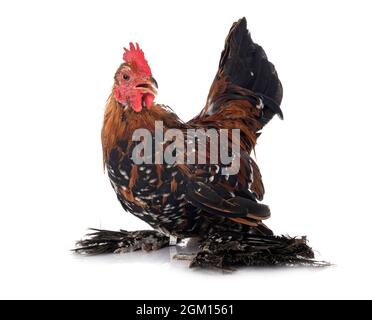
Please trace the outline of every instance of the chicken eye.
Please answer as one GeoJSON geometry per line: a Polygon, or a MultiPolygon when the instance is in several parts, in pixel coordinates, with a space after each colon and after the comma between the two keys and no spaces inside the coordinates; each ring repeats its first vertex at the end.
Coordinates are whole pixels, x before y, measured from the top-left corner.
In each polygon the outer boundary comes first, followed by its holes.
{"type": "Polygon", "coordinates": [[[127,74],[124,74],[123,77],[124,80],[128,81],[130,78],[131,77],[127,74]]]}

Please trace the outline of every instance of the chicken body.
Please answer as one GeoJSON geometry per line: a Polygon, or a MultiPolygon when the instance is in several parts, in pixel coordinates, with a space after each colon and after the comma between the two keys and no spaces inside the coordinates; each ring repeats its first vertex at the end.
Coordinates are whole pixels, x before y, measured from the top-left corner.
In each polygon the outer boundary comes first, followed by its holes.
{"type": "MultiPolygon", "coordinates": [[[[182,165],[174,164],[134,164],[132,160],[133,149],[138,145],[134,141],[123,140],[117,142],[116,146],[110,151],[106,166],[111,183],[121,204],[125,210],[133,214],[164,234],[175,236],[179,238],[192,237],[204,237],[215,231],[222,230],[226,231],[249,232],[260,229],[269,233],[271,232],[259,222],[268,216],[260,217],[253,214],[248,218],[249,212],[240,214],[237,221],[232,220],[229,214],[215,209],[215,205],[223,207],[219,202],[235,199],[235,193],[250,197],[251,205],[259,205],[255,203],[255,196],[249,189],[252,185],[254,167],[250,164],[254,162],[247,154],[243,161],[248,161],[247,174],[248,180],[244,179],[240,182],[237,175],[222,175],[223,164],[186,164],[182,165]],[[206,187],[205,192],[209,192],[206,199],[194,199],[195,194],[206,187]]],[[[131,135],[133,129],[146,127],[154,131],[154,127],[145,121],[149,118],[159,121],[163,121],[165,127],[182,129],[185,133],[193,124],[185,124],[177,118],[177,116],[164,106],[156,105],[140,116],[135,115],[139,125],[133,126],[126,132],[131,135]]],[[[123,116],[134,111],[127,109],[123,116]]],[[[235,214],[231,210],[231,215],[235,214]]],[[[132,117],[128,114],[128,118],[132,117]]]]}

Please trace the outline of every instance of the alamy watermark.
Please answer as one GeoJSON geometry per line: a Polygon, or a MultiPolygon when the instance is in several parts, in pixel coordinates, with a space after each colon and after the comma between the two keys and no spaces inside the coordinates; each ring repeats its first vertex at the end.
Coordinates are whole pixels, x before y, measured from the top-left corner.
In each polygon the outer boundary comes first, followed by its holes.
{"type": "Polygon", "coordinates": [[[164,131],[163,121],[155,121],[155,131],[154,136],[150,130],[144,128],[136,129],[132,136],[132,140],[140,142],[133,148],[132,155],[132,161],[136,164],[167,164],[171,165],[176,164],[208,164],[221,165],[221,175],[233,175],[238,173],[240,168],[240,129],[231,129],[230,138],[228,129],[216,129],[212,128],[206,129],[186,129],[185,131],[178,129],[168,129],[164,131]]]}

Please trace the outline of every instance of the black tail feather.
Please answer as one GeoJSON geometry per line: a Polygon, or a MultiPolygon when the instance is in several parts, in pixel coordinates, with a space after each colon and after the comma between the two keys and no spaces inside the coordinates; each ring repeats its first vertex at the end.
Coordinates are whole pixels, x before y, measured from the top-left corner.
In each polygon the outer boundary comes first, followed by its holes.
{"type": "Polygon", "coordinates": [[[268,59],[265,52],[261,46],[253,42],[250,33],[247,29],[247,22],[245,18],[241,18],[238,22],[234,23],[230,31],[226,40],[225,47],[221,55],[220,64],[220,69],[223,70],[223,74],[229,77],[230,81],[234,84],[248,90],[261,99],[264,106],[263,113],[263,125],[267,123],[276,114],[283,119],[283,114],[280,108],[283,92],[282,86],[274,66],[268,59]]]}

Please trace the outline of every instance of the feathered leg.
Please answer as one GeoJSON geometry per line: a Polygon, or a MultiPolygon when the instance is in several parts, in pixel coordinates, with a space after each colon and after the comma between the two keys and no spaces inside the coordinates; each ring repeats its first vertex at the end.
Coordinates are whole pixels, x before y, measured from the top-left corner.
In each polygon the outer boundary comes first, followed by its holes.
{"type": "Polygon", "coordinates": [[[155,230],[127,231],[123,230],[117,231],[112,231],[95,229],[91,229],[92,233],[87,234],[85,238],[77,242],[74,251],[81,254],[94,255],[105,253],[122,253],[140,250],[149,251],[156,250],[168,246],[170,242],[169,237],[155,230]]]}
{"type": "Polygon", "coordinates": [[[306,237],[298,238],[293,238],[282,236],[266,235],[251,235],[226,232],[211,234],[201,245],[201,249],[192,261],[189,267],[214,267],[222,269],[227,269],[232,267],[245,266],[292,266],[297,265],[320,266],[330,265],[327,263],[314,260],[314,252],[307,244],[306,237]]]}

